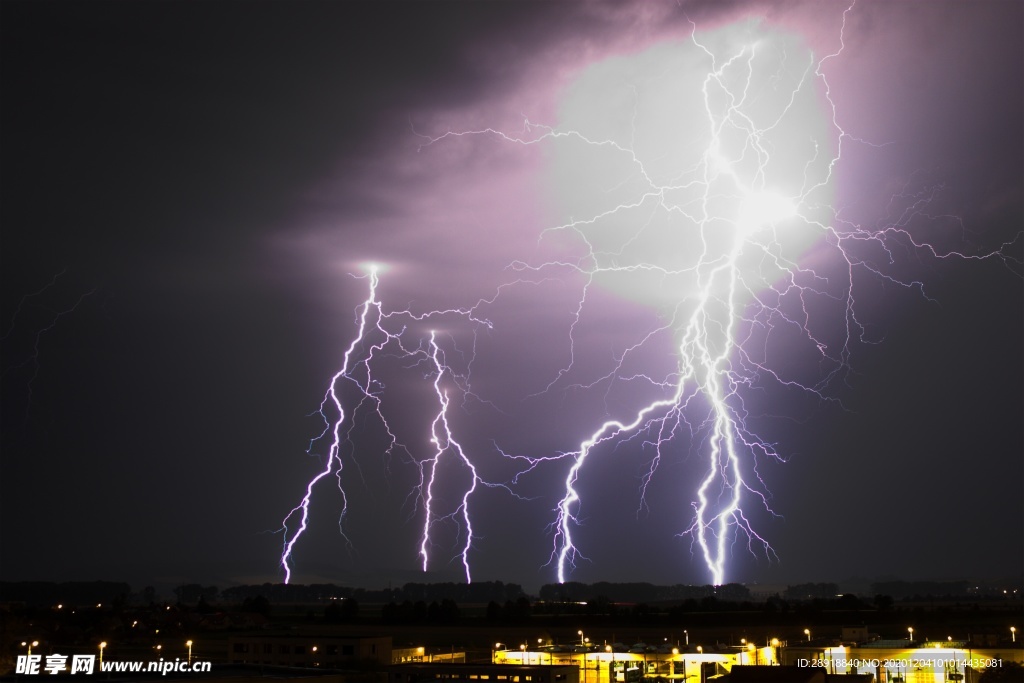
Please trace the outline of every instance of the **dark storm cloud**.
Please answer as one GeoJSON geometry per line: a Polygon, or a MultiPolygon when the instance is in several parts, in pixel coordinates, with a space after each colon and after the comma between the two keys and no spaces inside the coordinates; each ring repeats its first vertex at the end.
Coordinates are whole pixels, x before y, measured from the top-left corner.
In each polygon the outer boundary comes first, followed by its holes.
{"type": "MultiPolygon", "coordinates": [[[[835,49],[842,7],[815,4],[491,3],[4,3],[2,29],[2,329],[23,297],[68,270],[43,297],[30,299],[3,346],[2,571],[3,578],[125,578],[139,582],[275,577],[279,537],[258,535],[277,526],[319,464],[301,452],[319,424],[308,418],[353,333],[353,310],[367,290],[358,265],[370,259],[390,264],[380,287],[386,309],[471,306],[514,277],[507,264],[540,256],[537,233],[550,225],[548,153],[480,138],[423,143],[450,130],[522,130],[523,119],[556,126],[563,91],[590,64],[689,36],[691,18],[710,28],[749,14],[802,35],[819,56],[835,49]],[[30,410],[26,412],[34,333],[86,292],[95,291],[41,339],[30,410]]],[[[955,567],[935,564],[946,552],[897,555],[887,573],[926,577],[976,573],[1020,574],[1021,281],[1001,264],[924,261],[917,267],[935,304],[910,291],[868,280],[861,291],[872,344],[855,347],[850,385],[835,392],[852,412],[801,403],[797,410],[765,405],[765,426],[792,462],[764,471],[784,521],[761,521],[784,561],[773,566],[737,554],[735,576],[740,579],[821,580],[876,570],[861,554],[807,554],[807,538],[832,539],[837,532],[821,527],[821,509],[855,509],[857,522],[839,540],[854,548],[905,547],[901,536],[877,532],[902,519],[925,547],[940,548],[950,528],[971,527],[985,553],[963,556],[955,567]],[[1009,544],[986,500],[1018,500],[1009,544]]],[[[892,194],[943,185],[932,209],[965,219],[930,223],[981,253],[1014,236],[1021,223],[1021,10],[1017,4],[860,4],[848,14],[845,53],[827,64],[840,122],[851,135],[884,148],[849,142],[837,189],[844,215],[873,224],[893,210],[892,194]]],[[[631,388],[595,401],[570,391],[526,404],[521,399],[545,387],[566,360],[574,277],[553,285],[515,288],[483,310],[495,329],[478,329],[474,388],[485,401],[467,400],[456,420],[468,448],[545,455],[576,447],[598,410],[613,412],[638,399],[631,388]]],[[[342,582],[378,568],[396,577],[412,569],[418,521],[405,497],[416,478],[402,458],[378,460],[381,433],[363,422],[362,480],[352,491],[352,529],[357,551],[349,557],[337,539],[330,491],[321,491],[324,521],[303,550],[304,577],[342,582]]],[[[585,482],[596,499],[621,502],[590,512],[594,560],[580,577],[703,582],[703,570],[657,515],[633,522],[642,458],[610,457],[585,482]],[[605,529],[628,534],[658,560],[642,569],[599,541],[605,529]]],[[[560,469],[535,479],[537,504],[489,491],[480,508],[507,513],[481,526],[479,576],[534,584],[547,579],[547,504],[557,499],[560,469]]],[[[652,325],[653,314],[603,293],[579,378],[601,375],[636,327],[652,325]]],[[[430,389],[396,362],[385,371],[411,400],[394,404],[407,441],[421,447],[430,389]]],[[[681,465],[662,472],[651,502],[686,506],[681,465]]],[[[443,321],[464,350],[474,340],[455,318],[443,321]]],[[[489,461],[488,476],[508,477],[500,462],[489,461]]]]}

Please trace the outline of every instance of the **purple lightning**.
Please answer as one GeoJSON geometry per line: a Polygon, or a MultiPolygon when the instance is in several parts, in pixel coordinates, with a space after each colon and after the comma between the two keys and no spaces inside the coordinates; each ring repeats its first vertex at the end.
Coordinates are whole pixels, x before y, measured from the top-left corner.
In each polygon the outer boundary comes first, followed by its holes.
{"type": "Polygon", "coordinates": [[[300,503],[287,514],[282,522],[282,530],[284,534],[284,545],[280,561],[285,573],[285,583],[290,582],[292,569],[290,562],[295,546],[307,528],[314,488],[323,479],[333,474],[337,480],[337,486],[342,502],[342,509],[338,523],[341,536],[348,541],[341,524],[347,511],[347,500],[341,476],[343,467],[340,451],[342,440],[341,430],[346,418],[345,408],[338,394],[339,382],[344,379],[352,381],[366,398],[374,399],[371,388],[373,375],[367,375],[364,381],[355,380],[351,373],[354,355],[365,339],[371,310],[376,311],[376,326],[379,330],[382,313],[380,304],[376,299],[376,290],[378,283],[377,267],[371,265],[369,275],[370,289],[368,297],[361,305],[358,317],[357,333],[344,353],[342,366],[332,377],[320,406],[320,413],[327,425],[324,431],[314,442],[330,433],[330,443],[323,470],[309,481],[300,503]],[[293,533],[289,531],[289,520],[299,514],[299,526],[293,533]],[[333,420],[323,413],[325,408],[333,408],[333,420]]]}
{"type": "MultiPolygon", "coordinates": [[[[975,256],[938,248],[909,228],[914,220],[929,217],[930,195],[917,196],[881,226],[854,225],[831,206],[835,167],[842,161],[844,144],[870,145],[843,130],[824,67],[843,53],[848,6],[842,14],[835,50],[821,58],[800,58],[802,43],[790,36],[754,33],[752,23],[700,36],[692,24],[684,62],[697,70],[685,106],[694,118],[667,131],[643,129],[652,108],[661,103],[656,85],[645,91],[631,85],[632,107],[622,134],[595,133],[584,125],[541,126],[526,119],[519,134],[487,127],[426,137],[420,150],[465,137],[490,137],[500,144],[584,148],[606,160],[617,183],[587,190],[597,205],[541,232],[542,239],[560,234],[572,237],[580,253],[537,263],[513,261],[508,268],[519,276],[473,306],[415,314],[408,311],[385,312],[376,298],[377,272],[370,273],[370,295],[360,307],[358,330],[320,407],[332,441],[324,469],[308,483],[305,497],[284,519],[285,546],[280,560],[290,580],[292,550],[307,526],[313,489],[322,478],[335,474],[346,512],[339,451],[346,414],[335,388],[342,379],[353,382],[387,427],[371,366],[376,354],[391,345],[414,366],[428,365],[438,409],[429,425],[430,457],[410,458],[420,473],[414,496],[423,515],[417,555],[423,571],[428,570],[436,525],[444,521],[456,525],[457,557],[468,583],[474,535],[470,503],[479,486],[508,488],[536,469],[557,467],[565,489],[552,510],[550,563],[563,583],[579,559],[586,559],[574,536],[582,524],[583,476],[608,452],[625,443],[638,444],[650,458],[640,484],[640,506],[646,506],[647,488],[664,460],[699,452],[701,473],[694,481],[679,534],[690,538],[716,586],[725,583],[728,558],[737,542],[756,555],[776,556],[769,542],[751,526],[748,503],[775,516],[759,464],[784,459],[775,445],[757,434],[751,423],[750,395],[769,385],[805,392],[820,401],[835,401],[828,391],[848,372],[852,346],[870,339],[857,314],[855,291],[863,276],[924,292],[922,283],[889,274],[897,251],[920,253],[934,259],[995,259],[1015,263],[1007,248],[975,256]],[[455,317],[470,325],[494,327],[476,314],[481,305],[494,303],[507,287],[573,279],[581,281],[567,333],[567,360],[528,397],[568,389],[612,388],[616,382],[645,387],[644,401],[616,416],[611,408],[565,453],[500,456],[525,464],[509,485],[487,483],[455,435],[450,420],[451,392],[470,393],[448,365],[435,332],[411,345],[412,325],[387,328],[392,319],[419,324],[437,317],[455,317]],[[615,288],[624,278],[636,281],[620,296],[635,298],[661,314],[654,329],[638,330],[634,342],[613,356],[612,369],[586,382],[568,383],[577,366],[577,334],[594,306],[591,296],[597,287],[615,288]],[[779,339],[813,359],[818,375],[810,379],[780,370],[771,357],[779,339]],[[663,347],[667,338],[675,355],[671,368],[634,370],[645,350],[663,347]],[[442,511],[438,491],[452,488],[445,473],[454,469],[470,475],[455,504],[442,511]],[[291,533],[288,524],[298,514],[302,523],[291,533]],[[812,251],[820,261],[806,262],[812,251]]],[[[601,111],[601,95],[578,110],[601,111]]],[[[389,427],[392,448],[400,445],[389,427]]]]}
{"type": "MultiPolygon", "coordinates": [[[[703,442],[705,473],[696,488],[688,534],[695,540],[714,584],[723,584],[732,539],[745,535],[748,549],[775,556],[770,544],[753,529],[741,505],[750,496],[774,516],[758,467],[760,458],[783,460],[774,446],[748,428],[744,391],[771,381],[831,401],[823,391],[848,368],[851,343],[865,340],[865,330],[857,318],[854,293],[859,270],[907,288],[923,289],[921,283],[900,281],[864,256],[863,244],[875,244],[887,255],[899,240],[939,258],[1006,258],[1003,251],[976,257],[941,251],[910,234],[904,226],[926,209],[924,197],[891,224],[873,230],[843,222],[822,197],[829,190],[845,141],[856,141],[841,126],[823,66],[843,52],[846,21],[852,5],[843,12],[836,51],[795,66],[785,43],[780,49],[770,36],[758,36],[737,46],[722,32],[699,40],[695,24],[689,39],[708,62],[698,90],[704,116],[687,142],[699,149],[693,162],[662,170],[664,153],[643,154],[636,122],[644,114],[634,105],[628,139],[597,138],[576,127],[553,128],[528,121],[518,135],[490,128],[440,134],[426,144],[467,136],[492,136],[503,142],[526,146],[570,140],[600,151],[635,190],[622,200],[548,230],[572,233],[585,248],[581,258],[539,264],[513,263],[513,269],[540,274],[562,271],[582,275],[583,285],[569,330],[569,361],[542,390],[551,391],[575,366],[575,332],[588,307],[588,294],[601,277],[654,274],[670,286],[681,283],[666,322],[618,356],[614,369],[591,383],[571,385],[584,390],[615,379],[646,382],[658,396],[626,418],[607,418],[572,451],[548,456],[506,456],[528,461],[527,472],[550,461],[569,459],[562,498],[554,509],[552,562],[562,583],[581,554],[573,538],[583,503],[578,480],[597,450],[638,438],[654,452],[640,489],[642,507],[647,486],[671,446],[685,434],[691,442],[703,442]],[[794,330],[828,369],[820,380],[810,384],[783,376],[766,361],[768,337],[783,329],[794,330]],[[625,372],[626,360],[667,330],[677,335],[678,366],[662,378],[625,372]],[[676,264],[667,265],[659,253],[641,254],[631,246],[658,220],[696,237],[689,253],[680,251],[676,264]],[[793,235],[833,250],[846,271],[840,276],[820,274],[797,263],[793,235]],[[839,335],[820,332],[811,311],[825,300],[842,309],[843,327],[839,335]],[[809,101],[816,110],[815,97],[824,101],[821,124],[804,126],[809,101]],[[626,232],[613,248],[601,244],[601,233],[617,229],[626,232]]],[[[586,103],[595,111],[603,105],[597,98],[586,103]]],[[[665,292],[650,291],[651,303],[665,292]]]]}
{"type": "Polygon", "coordinates": [[[342,365],[331,378],[319,410],[325,424],[324,431],[310,442],[309,453],[317,442],[328,438],[329,446],[323,467],[307,484],[303,498],[284,518],[281,529],[284,541],[280,562],[284,570],[286,584],[291,580],[294,549],[307,529],[315,490],[320,481],[333,474],[343,507],[338,520],[339,534],[350,544],[342,526],[349,507],[342,474],[344,466],[340,447],[352,439],[352,416],[364,403],[369,403],[388,436],[389,442],[385,455],[396,449],[409,453],[410,449],[399,441],[384,415],[379,394],[383,384],[374,378],[374,360],[387,348],[396,357],[408,360],[410,369],[427,362],[434,377],[432,385],[438,404],[438,410],[429,427],[429,440],[434,448],[433,456],[420,460],[410,457],[419,470],[420,480],[412,495],[418,508],[423,507],[423,529],[418,550],[423,571],[427,571],[431,558],[432,532],[437,525],[445,520],[454,522],[462,542],[457,555],[467,582],[471,581],[470,554],[474,540],[469,501],[478,486],[503,489],[515,496],[506,485],[482,480],[475,465],[455,437],[449,419],[449,390],[442,384],[455,376],[446,363],[435,331],[430,331],[428,342],[416,347],[407,346],[403,340],[414,335],[408,329],[408,322],[422,323],[434,317],[459,316],[476,325],[490,326],[488,322],[476,316],[476,307],[491,301],[481,300],[473,308],[435,311],[419,314],[408,311],[385,311],[377,296],[379,280],[377,266],[369,267],[369,294],[358,308],[356,333],[344,354],[342,365]],[[470,483],[465,487],[454,512],[439,515],[436,491],[440,484],[439,468],[451,455],[470,473],[470,483]],[[359,393],[356,405],[347,411],[339,389],[343,381],[354,385],[359,393]],[[392,321],[404,321],[396,331],[389,331],[387,324],[392,321]],[[289,525],[297,515],[299,525],[292,531],[289,525]]]}
{"type": "MultiPolygon", "coordinates": [[[[667,327],[679,331],[679,364],[673,376],[649,383],[660,389],[672,388],[671,394],[646,404],[627,420],[606,420],[573,452],[559,455],[573,459],[565,479],[565,493],[555,509],[553,562],[562,583],[580,553],[572,538],[582,500],[577,485],[579,476],[595,447],[644,434],[653,434],[654,455],[642,486],[641,497],[663,456],[662,449],[684,430],[694,437],[699,429],[709,428],[706,451],[707,472],[697,489],[691,528],[715,584],[723,583],[728,540],[734,527],[771,555],[771,546],[753,530],[741,508],[742,493],[751,492],[771,512],[754,465],[744,466],[743,459],[755,461],[758,454],[778,458],[775,449],[747,428],[740,388],[754,383],[749,361],[737,337],[741,324],[758,322],[748,317],[746,300],[757,301],[759,282],[748,282],[743,273],[752,257],[780,269],[785,285],[802,295],[810,289],[796,284],[793,265],[780,258],[776,231],[798,215],[798,207],[827,182],[840,151],[825,168],[825,178],[813,183],[805,176],[789,196],[774,189],[794,183],[780,183],[771,176],[771,131],[783,122],[800,92],[808,88],[810,72],[824,80],[818,65],[808,63],[781,107],[773,109],[753,100],[749,95],[759,53],[757,44],[745,44],[720,63],[714,52],[697,40],[695,29],[691,40],[711,62],[701,86],[706,128],[704,148],[696,164],[676,176],[672,184],[659,184],[634,148],[612,140],[594,141],[577,132],[558,132],[541,126],[542,136],[527,140],[490,130],[472,132],[494,134],[522,145],[568,135],[624,155],[644,184],[641,193],[631,200],[583,220],[574,220],[555,229],[574,231],[588,247],[583,265],[554,262],[520,268],[538,271],[569,266],[582,272],[586,278],[569,338],[585,309],[589,287],[600,274],[650,270],[670,276],[686,273],[697,282],[689,315],[675,314],[667,327]],[[699,255],[693,264],[681,269],[668,269],[651,260],[621,266],[623,252],[604,254],[598,251],[586,233],[606,220],[647,205],[679,220],[699,236],[699,255]],[[673,201],[674,194],[684,197],[686,202],[673,201]],[[695,422],[687,413],[699,414],[695,422]]],[[[755,314],[794,323],[778,309],[754,303],[755,314]]],[[[573,352],[569,363],[547,389],[573,368],[573,352]]],[[[843,134],[832,116],[834,129],[843,134]]],[[[616,369],[622,369],[624,353],[616,369]]]]}
{"type": "Polygon", "coordinates": [[[465,540],[460,555],[467,583],[471,581],[471,575],[468,554],[471,548],[473,531],[469,508],[469,500],[480,480],[475,467],[465,453],[461,444],[453,437],[448,418],[449,399],[447,390],[442,387],[442,380],[448,368],[443,360],[443,355],[436,341],[436,333],[431,331],[429,340],[430,354],[436,373],[433,386],[441,407],[431,425],[431,441],[437,449],[433,457],[421,463],[421,483],[420,487],[424,508],[424,523],[420,546],[423,572],[428,570],[430,537],[431,528],[438,520],[433,508],[433,491],[439,466],[445,453],[452,453],[471,473],[471,484],[466,489],[457,510],[447,517],[456,521],[464,531],[465,540]]]}

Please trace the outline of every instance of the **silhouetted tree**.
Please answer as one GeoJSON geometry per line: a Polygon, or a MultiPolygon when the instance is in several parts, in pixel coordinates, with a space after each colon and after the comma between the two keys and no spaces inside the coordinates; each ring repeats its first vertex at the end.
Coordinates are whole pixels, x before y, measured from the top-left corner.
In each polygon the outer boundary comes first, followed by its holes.
{"type": "Polygon", "coordinates": [[[451,624],[457,622],[460,617],[460,611],[455,601],[450,599],[443,599],[440,604],[440,618],[443,623],[451,624]]]}
{"type": "Polygon", "coordinates": [[[854,594],[847,593],[842,595],[837,601],[837,607],[841,609],[850,611],[863,609],[866,607],[862,601],[854,594]]]}
{"type": "Polygon", "coordinates": [[[349,598],[338,601],[333,601],[325,608],[324,615],[326,620],[330,623],[347,623],[355,621],[358,617],[359,605],[354,599],[349,598]]]}
{"type": "Polygon", "coordinates": [[[256,613],[264,616],[268,616],[270,612],[270,604],[268,599],[261,595],[258,595],[253,597],[247,598],[243,601],[241,608],[243,612],[256,613]]]}

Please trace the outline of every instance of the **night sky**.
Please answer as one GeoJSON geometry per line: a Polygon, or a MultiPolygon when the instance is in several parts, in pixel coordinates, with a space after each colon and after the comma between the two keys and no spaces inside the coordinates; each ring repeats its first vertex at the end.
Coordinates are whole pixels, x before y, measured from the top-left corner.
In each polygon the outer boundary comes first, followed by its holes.
{"type": "MultiPolygon", "coordinates": [[[[775,515],[746,491],[746,519],[775,552],[731,534],[725,581],[779,583],[883,577],[931,579],[1020,577],[1024,572],[1024,241],[1024,6],[1016,2],[857,3],[848,14],[839,53],[844,3],[246,2],[3,2],[0,6],[0,350],[0,578],[7,580],[122,580],[137,584],[280,582],[284,520],[329,454],[317,410],[357,331],[359,307],[370,292],[367,263],[381,264],[376,294],[395,340],[360,367],[382,332],[354,348],[353,382],[340,381],[347,439],[339,453],[345,500],[327,477],[314,488],[308,528],[290,557],[294,580],[380,587],[390,582],[461,580],[464,533],[455,508],[471,477],[448,453],[432,493],[440,519],[432,529],[428,573],[419,565],[425,506],[417,490],[439,405],[428,338],[432,330],[450,368],[441,376],[452,434],[485,480],[472,495],[472,578],[538,585],[555,581],[553,516],[575,449],[607,419],[630,420],[679,371],[679,327],[694,305],[693,279],[638,272],[586,272],[642,263],[685,270],[701,248],[691,219],[647,204],[565,230],[644,194],[640,168],[664,188],[697,166],[708,59],[690,36],[717,50],[755,39],[774,60],[751,87],[764,102],[812,64],[798,104],[808,110],[772,132],[770,149],[781,189],[834,168],[826,184],[780,224],[779,250],[802,272],[817,271],[816,294],[780,300],[778,312],[753,324],[752,299],[782,288],[786,276],[773,268],[749,276],[741,333],[749,357],[780,374],[752,373],[737,391],[752,429],[780,458],[743,456],[775,515]],[[845,275],[835,244],[803,219],[828,215],[857,264],[845,275]],[[803,316],[824,350],[781,318],[803,316]],[[852,281],[854,310],[834,294],[852,281]],[[535,142],[547,130],[576,134],[535,142]],[[522,475],[527,457],[548,459],[522,475]]],[[[712,580],[689,529],[710,441],[698,396],[649,479],[656,429],[597,447],[579,473],[574,580],[704,584],[712,580]]],[[[715,198],[715,212],[737,210],[729,194],[715,198]]]]}

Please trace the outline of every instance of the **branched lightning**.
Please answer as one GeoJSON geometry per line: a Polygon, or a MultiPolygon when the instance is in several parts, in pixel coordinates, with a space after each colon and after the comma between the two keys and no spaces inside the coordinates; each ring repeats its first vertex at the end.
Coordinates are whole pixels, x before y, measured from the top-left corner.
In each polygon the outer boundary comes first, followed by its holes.
{"type": "MultiPolygon", "coordinates": [[[[775,182],[768,171],[772,148],[765,136],[787,115],[799,90],[808,86],[808,67],[781,112],[754,112],[747,101],[758,45],[745,45],[722,61],[697,39],[695,30],[690,37],[711,62],[701,89],[707,128],[705,148],[685,185],[656,185],[635,152],[629,155],[649,186],[637,202],[621,205],[596,217],[562,226],[584,235],[588,226],[609,215],[635,208],[653,198],[658,209],[692,220],[701,242],[701,254],[690,270],[699,284],[689,315],[672,323],[681,329],[676,376],[655,384],[672,387],[672,394],[643,406],[630,420],[606,420],[570,455],[573,461],[565,480],[565,493],[555,509],[553,562],[562,583],[580,555],[572,536],[582,502],[577,486],[580,473],[597,445],[642,433],[654,435],[648,442],[655,452],[640,489],[642,497],[663,456],[663,448],[674,439],[681,423],[689,423],[689,434],[704,428],[710,431],[705,448],[706,473],[697,489],[693,509],[694,519],[688,531],[696,540],[714,584],[723,584],[731,529],[741,531],[766,554],[775,554],[768,542],[752,528],[741,508],[744,491],[753,494],[772,513],[755,469],[758,454],[778,458],[775,448],[747,428],[740,388],[755,382],[737,334],[750,309],[745,302],[758,294],[744,276],[741,260],[755,251],[784,272],[791,273],[792,264],[784,263],[773,246],[776,224],[795,218],[800,204],[818,185],[805,182],[797,196],[783,196],[772,189],[775,182]],[[675,204],[666,198],[675,190],[699,188],[699,198],[690,206],[675,204]],[[722,196],[728,197],[736,213],[724,216],[712,206],[722,196]],[[700,425],[691,425],[686,415],[702,404],[700,425]],[[727,144],[726,135],[743,137],[741,144],[727,144]],[[751,475],[759,485],[748,483],[751,475]]],[[[589,242],[591,265],[587,270],[588,284],[598,272],[623,271],[624,266],[601,264],[589,242]]],[[[771,318],[781,315],[779,310],[754,304],[754,315],[771,318]]],[[[629,268],[657,268],[653,263],[642,263],[629,268]]],[[[790,276],[791,286],[801,289],[790,276]]]]}
{"type": "Polygon", "coordinates": [[[314,488],[324,478],[335,475],[343,504],[339,528],[347,510],[339,448],[351,436],[352,423],[338,389],[340,382],[352,383],[359,397],[354,409],[371,404],[390,437],[390,449],[414,450],[401,445],[385,419],[372,363],[384,349],[428,369],[438,406],[429,425],[430,456],[411,458],[419,472],[415,510],[423,515],[417,555],[424,572],[431,562],[434,529],[443,522],[456,527],[457,557],[468,582],[474,533],[469,502],[480,487],[500,487],[511,493],[525,475],[543,467],[565,467],[564,490],[552,511],[550,563],[563,583],[584,555],[574,537],[582,523],[582,477],[601,452],[631,441],[650,457],[640,483],[640,508],[646,505],[647,489],[663,460],[689,448],[701,456],[700,472],[679,534],[689,536],[716,586],[724,583],[732,546],[741,541],[751,553],[775,557],[772,546],[753,526],[743,507],[751,500],[769,515],[775,515],[758,463],[784,460],[776,445],[758,435],[751,424],[748,394],[768,384],[808,393],[817,400],[834,401],[828,389],[845,377],[854,344],[871,340],[855,309],[855,285],[863,275],[924,293],[922,283],[890,274],[896,250],[920,252],[932,258],[1013,260],[1007,247],[979,256],[940,249],[910,229],[912,221],[930,218],[931,194],[914,195],[881,226],[861,226],[844,219],[820,199],[831,184],[846,143],[869,144],[844,131],[823,66],[843,53],[846,21],[852,5],[843,12],[836,51],[794,66],[791,54],[774,55],[759,39],[721,49],[699,38],[694,24],[688,38],[701,60],[701,87],[694,104],[701,112],[695,161],[660,172],[635,142],[590,135],[579,128],[543,126],[526,119],[518,134],[490,127],[425,136],[420,149],[477,135],[511,145],[580,144],[609,157],[637,187],[628,199],[544,230],[541,237],[566,232],[582,245],[581,255],[536,263],[513,261],[508,268],[519,276],[471,307],[414,313],[410,311],[385,312],[376,297],[377,270],[370,271],[370,294],[359,308],[357,332],[320,406],[326,427],[318,439],[330,442],[323,469],[309,481],[301,502],[284,518],[281,563],[289,581],[293,550],[307,527],[314,488]],[[582,283],[572,302],[565,363],[527,399],[563,389],[587,390],[629,383],[647,388],[646,402],[630,409],[611,408],[572,450],[538,455],[507,454],[495,443],[496,453],[522,466],[508,484],[487,482],[452,430],[451,395],[470,396],[468,380],[451,369],[435,331],[412,345],[410,326],[441,318],[494,328],[479,312],[512,286],[565,279],[568,274],[582,283]],[[577,368],[577,338],[597,286],[622,275],[657,278],[666,291],[651,292],[651,298],[672,301],[654,329],[640,330],[599,377],[569,383],[577,368]],[[768,339],[783,333],[810,349],[820,373],[812,382],[776,369],[769,360],[768,339]],[[694,249],[665,258],[641,257],[631,248],[656,219],[693,238],[694,249]],[[794,141],[786,137],[801,129],[796,103],[823,100],[823,139],[794,141]],[[676,359],[668,372],[635,371],[631,359],[670,336],[676,359]],[[795,251],[812,242],[829,253],[839,272],[801,264],[795,251]],[[441,469],[468,474],[456,503],[442,510],[437,491],[454,486],[441,469]],[[780,173],[779,151],[789,145],[807,152],[794,172],[780,173]],[[603,247],[597,232],[622,221],[630,226],[616,248],[603,247]],[[767,85],[782,96],[765,104],[763,59],[777,68],[767,85]],[[815,322],[823,303],[837,310],[834,324],[815,322]]]}
{"type": "MultiPolygon", "coordinates": [[[[425,344],[413,347],[406,344],[405,339],[410,336],[407,325],[447,316],[458,316],[476,325],[491,326],[488,321],[477,316],[477,308],[491,301],[483,299],[471,308],[438,310],[422,313],[408,311],[385,311],[377,296],[379,281],[375,265],[369,271],[369,295],[358,307],[356,333],[343,355],[342,365],[331,378],[318,412],[326,427],[310,443],[309,454],[321,440],[328,443],[327,455],[319,472],[308,481],[302,499],[284,518],[281,529],[284,540],[280,561],[287,583],[291,580],[294,549],[308,527],[314,491],[321,480],[334,475],[342,506],[337,526],[342,537],[351,546],[344,530],[344,520],[349,510],[343,473],[342,444],[352,443],[353,415],[368,404],[389,438],[383,456],[397,449],[409,454],[419,471],[419,482],[413,494],[415,515],[422,507],[423,523],[418,552],[423,572],[430,566],[434,529],[444,521],[456,524],[459,549],[456,554],[467,582],[471,581],[470,555],[474,536],[470,511],[470,499],[479,486],[502,489],[518,498],[505,484],[485,481],[459,441],[454,437],[449,414],[451,389],[444,382],[455,382],[455,375],[447,364],[435,331],[431,331],[425,344]],[[374,360],[386,350],[398,358],[408,359],[411,367],[428,363],[438,407],[429,429],[429,441],[435,448],[431,456],[420,459],[411,454],[411,449],[400,442],[384,414],[381,395],[384,384],[375,378],[374,360]],[[453,457],[470,474],[470,482],[463,490],[455,510],[444,513],[438,511],[437,489],[440,485],[440,469],[444,461],[453,457]],[[347,405],[341,389],[345,384],[355,387],[355,405],[347,405]]],[[[463,395],[468,394],[468,387],[462,387],[463,395]]]]}
{"type": "Polygon", "coordinates": [[[448,369],[443,359],[443,354],[436,340],[436,333],[431,331],[429,340],[430,356],[436,372],[433,387],[437,396],[440,409],[431,425],[431,441],[437,449],[433,457],[421,463],[421,488],[424,498],[424,523],[420,546],[420,554],[423,571],[427,571],[430,558],[429,553],[431,527],[438,521],[433,508],[433,490],[436,480],[436,475],[442,459],[447,452],[453,455],[471,472],[471,484],[465,490],[458,508],[446,517],[457,522],[463,530],[464,542],[460,555],[467,583],[472,579],[468,556],[472,543],[473,531],[469,508],[469,498],[475,491],[480,480],[475,467],[464,451],[462,445],[453,437],[448,418],[449,399],[447,390],[442,387],[442,381],[448,369]]]}
{"type": "MultiPolygon", "coordinates": [[[[709,62],[701,90],[704,118],[704,147],[696,164],[662,183],[630,142],[593,138],[578,130],[558,130],[525,120],[522,133],[512,134],[490,128],[442,134],[426,144],[464,135],[485,135],[522,146],[568,138],[619,156],[642,186],[632,199],[548,230],[572,232],[584,244],[584,257],[534,265],[516,261],[512,268],[537,274],[563,270],[579,273],[584,280],[569,331],[569,360],[540,393],[554,389],[575,366],[575,333],[587,306],[589,292],[600,277],[612,273],[659,273],[666,278],[687,274],[698,283],[686,306],[677,306],[665,326],[651,331],[622,353],[611,371],[591,382],[572,386],[584,390],[605,382],[641,380],[664,394],[636,410],[630,418],[605,420],[571,452],[540,457],[510,456],[528,462],[524,473],[550,461],[570,460],[562,498],[554,509],[552,562],[562,583],[582,554],[573,539],[582,503],[578,480],[597,448],[642,437],[653,454],[641,484],[641,503],[668,445],[687,433],[692,440],[704,435],[705,474],[696,488],[692,522],[685,532],[695,540],[714,584],[723,584],[731,537],[746,536],[748,549],[775,556],[770,544],[754,530],[740,504],[749,495],[774,516],[757,464],[760,458],[783,460],[775,446],[750,430],[742,391],[769,380],[832,401],[824,390],[848,369],[851,342],[867,340],[854,306],[854,283],[858,269],[899,286],[923,290],[920,282],[899,280],[850,246],[871,242],[889,256],[895,242],[940,258],[1006,258],[1004,249],[980,257],[941,251],[911,234],[906,226],[929,206],[928,196],[916,199],[897,219],[877,229],[851,225],[826,209],[828,220],[817,218],[823,208],[814,205],[815,193],[830,184],[845,141],[854,140],[841,126],[823,65],[842,54],[847,16],[853,5],[843,12],[837,51],[807,63],[780,107],[765,107],[751,94],[761,47],[756,40],[721,56],[698,39],[695,24],[689,38],[709,62]],[[615,251],[601,250],[590,237],[591,231],[617,216],[632,220],[638,236],[658,211],[677,220],[679,228],[699,235],[701,253],[686,266],[669,269],[656,259],[631,261],[625,246],[615,251]],[[771,163],[781,141],[776,133],[793,114],[796,100],[816,87],[826,103],[830,139],[816,141],[799,177],[777,178],[771,163]],[[830,368],[816,384],[788,379],[768,365],[758,341],[782,326],[796,330],[830,368]],[[799,230],[817,237],[836,252],[846,268],[842,282],[798,265],[782,249],[778,231],[799,230]],[[679,331],[678,366],[672,375],[661,379],[623,372],[626,358],[667,329],[679,331]],[[812,326],[811,301],[828,299],[842,307],[845,328],[838,339],[827,339],[812,326]],[[639,211],[647,217],[638,222],[630,217],[639,211]]],[[[786,66],[787,55],[783,53],[778,73],[786,66]]]]}
{"type": "Polygon", "coordinates": [[[381,308],[376,299],[376,290],[378,279],[376,268],[371,268],[369,297],[361,304],[358,318],[357,333],[344,353],[342,366],[332,377],[319,410],[326,424],[325,430],[315,441],[330,434],[330,441],[323,469],[309,481],[300,503],[287,514],[282,522],[284,545],[280,561],[285,573],[285,584],[291,580],[291,567],[290,560],[296,544],[307,529],[314,488],[319,481],[333,474],[337,479],[342,502],[342,509],[339,521],[339,531],[345,539],[342,522],[347,511],[347,499],[341,476],[343,465],[340,454],[342,436],[341,431],[346,415],[345,408],[339,396],[339,382],[343,379],[352,381],[360,390],[363,396],[374,399],[370,387],[372,380],[370,375],[364,382],[352,379],[351,372],[354,354],[363,342],[367,332],[367,325],[371,310],[377,312],[377,326],[379,327],[381,308]],[[293,533],[289,529],[289,522],[295,515],[299,515],[299,526],[293,533]],[[325,407],[332,407],[336,416],[333,420],[324,414],[325,407]]]}

